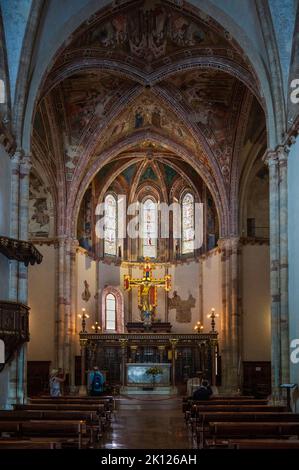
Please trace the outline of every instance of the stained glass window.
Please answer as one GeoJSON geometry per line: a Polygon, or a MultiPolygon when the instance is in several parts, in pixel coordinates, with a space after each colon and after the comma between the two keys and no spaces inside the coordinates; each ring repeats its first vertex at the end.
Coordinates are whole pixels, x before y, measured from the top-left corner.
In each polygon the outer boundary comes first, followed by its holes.
{"type": "Polygon", "coordinates": [[[184,254],[188,253],[193,252],[194,248],[194,198],[192,194],[186,193],[182,200],[182,253],[184,254]]]}
{"type": "Polygon", "coordinates": [[[116,299],[115,297],[112,293],[108,293],[106,297],[106,330],[116,330],[116,299]]]}
{"type": "Polygon", "coordinates": [[[143,257],[156,258],[157,254],[157,210],[156,203],[152,199],[148,199],[144,201],[142,209],[142,224],[143,246],[143,257]]]}
{"type": "Polygon", "coordinates": [[[105,197],[105,216],[104,223],[105,231],[104,246],[104,250],[105,254],[109,255],[116,256],[117,252],[117,203],[115,197],[110,194],[105,197]]]}

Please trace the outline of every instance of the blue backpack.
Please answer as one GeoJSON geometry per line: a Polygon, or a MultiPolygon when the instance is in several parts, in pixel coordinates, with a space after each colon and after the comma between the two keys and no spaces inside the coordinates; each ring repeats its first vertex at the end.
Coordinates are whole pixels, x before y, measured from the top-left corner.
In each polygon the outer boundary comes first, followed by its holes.
{"type": "Polygon", "coordinates": [[[92,390],[96,392],[98,392],[102,391],[102,387],[103,383],[102,375],[98,372],[95,372],[94,375],[92,383],[92,390]]]}

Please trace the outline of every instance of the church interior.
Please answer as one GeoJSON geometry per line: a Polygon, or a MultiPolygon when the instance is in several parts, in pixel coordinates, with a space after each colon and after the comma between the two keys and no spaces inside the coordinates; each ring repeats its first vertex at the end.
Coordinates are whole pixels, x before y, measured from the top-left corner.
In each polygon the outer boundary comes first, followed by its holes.
{"type": "Polygon", "coordinates": [[[159,448],[163,449],[241,448],[299,448],[299,218],[299,0],[187,0],[47,0],[0,0],[0,449],[87,447],[110,449],[159,448]],[[212,391],[209,400],[195,400],[193,393],[202,387],[212,391]]]}

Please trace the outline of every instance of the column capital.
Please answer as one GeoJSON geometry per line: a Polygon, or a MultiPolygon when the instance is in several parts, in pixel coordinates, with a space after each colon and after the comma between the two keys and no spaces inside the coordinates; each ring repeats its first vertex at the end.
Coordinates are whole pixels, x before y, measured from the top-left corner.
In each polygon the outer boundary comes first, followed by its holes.
{"type": "Polygon", "coordinates": [[[20,160],[20,165],[21,173],[24,174],[29,174],[32,167],[32,163],[31,156],[29,155],[22,155],[21,162],[20,160]]]}
{"type": "Polygon", "coordinates": [[[290,151],[290,149],[288,145],[278,145],[274,150],[272,149],[267,149],[265,153],[262,158],[263,162],[270,167],[270,166],[274,166],[278,164],[285,163],[286,163],[288,158],[288,154],[290,151]]]}
{"type": "Polygon", "coordinates": [[[262,158],[262,160],[264,163],[264,164],[268,166],[268,167],[277,165],[278,163],[278,155],[276,151],[271,149],[267,149],[262,158]]]}
{"type": "Polygon", "coordinates": [[[240,241],[240,237],[238,236],[232,236],[230,237],[224,238],[224,237],[219,239],[217,243],[220,249],[220,250],[231,249],[237,249],[239,245],[240,241]]]}
{"type": "Polygon", "coordinates": [[[286,145],[280,145],[282,146],[278,146],[276,150],[278,155],[278,159],[280,164],[282,163],[286,163],[288,158],[288,155],[290,151],[290,148],[286,145]]]}
{"type": "Polygon", "coordinates": [[[10,159],[13,164],[18,165],[20,164],[22,157],[23,153],[22,149],[16,149],[15,153],[11,155],[10,159]]]}

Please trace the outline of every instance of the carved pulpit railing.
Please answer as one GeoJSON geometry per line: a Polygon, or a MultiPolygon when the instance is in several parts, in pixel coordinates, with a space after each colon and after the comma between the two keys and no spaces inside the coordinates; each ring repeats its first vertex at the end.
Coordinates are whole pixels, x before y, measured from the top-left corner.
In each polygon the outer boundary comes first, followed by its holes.
{"type": "Polygon", "coordinates": [[[200,375],[207,378],[214,386],[216,382],[218,353],[218,333],[215,331],[208,333],[176,334],[168,333],[125,333],[121,334],[107,333],[96,333],[80,332],[80,339],[82,359],[81,365],[82,381],[83,384],[86,371],[96,366],[106,371],[108,381],[112,383],[118,383],[126,386],[126,376],[125,372],[127,363],[142,363],[151,362],[162,363],[169,362],[171,366],[172,385],[186,382],[188,378],[200,375]],[[149,350],[153,356],[145,357],[149,350]]]}
{"type": "MultiPolygon", "coordinates": [[[[6,301],[0,301],[0,339],[4,340],[5,348],[5,363],[9,361],[16,349],[24,343],[29,341],[29,307],[21,303],[6,301]]],[[[2,370],[5,364],[1,364],[0,365],[0,371],[2,370]]]]}
{"type": "Polygon", "coordinates": [[[27,267],[29,264],[34,265],[35,263],[39,264],[42,262],[43,256],[31,242],[12,238],[3,236],[0,236],[0,252],[9,259],[18,261],[24,263],[27,267]]]}

